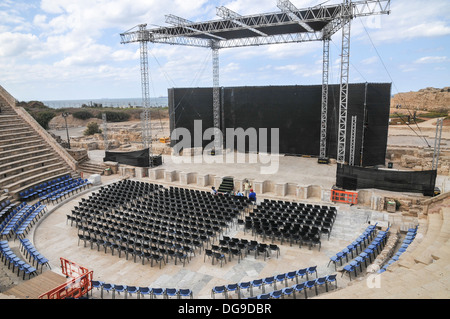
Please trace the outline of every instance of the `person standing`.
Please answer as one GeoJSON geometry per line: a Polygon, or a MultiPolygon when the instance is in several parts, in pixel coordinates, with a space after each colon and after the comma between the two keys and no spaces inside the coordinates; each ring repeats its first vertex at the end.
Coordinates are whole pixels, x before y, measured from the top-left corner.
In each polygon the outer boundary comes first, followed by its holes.
{"type": "Polygon", "coordinates": [[[251,185],[247,179],[245,179],[244,182],[244,194],[247,198],[248,196],[250,191],[251,185]]]}

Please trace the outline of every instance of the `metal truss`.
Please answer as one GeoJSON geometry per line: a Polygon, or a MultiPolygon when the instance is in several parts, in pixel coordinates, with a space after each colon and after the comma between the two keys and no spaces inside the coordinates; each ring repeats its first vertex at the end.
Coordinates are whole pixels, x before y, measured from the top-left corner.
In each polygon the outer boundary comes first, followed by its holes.
{"type": "Polygon", "coordinates": [[[238,18],[242,17],[242,16],[235,12],[225,7],[221,6],[216,8],[216,15],[223,18],[224,19],[229,19],[234,23],[239,26],[244,27],[253,32],[261,36],[267,37],[269,35],[248,25],[238,20],[238,18]]]}
{"type": "Polygon", "coordinates": [[[292,21],[296,21],[299,24],[309,32],[313,32],[314,31],[309,25],[302,21],[302,19],[294,13],[300,11],[288,0],[278,0],[277,3],[277,7],[289,16],[289,17],[292,21]]]}
{"type": "MultiPolygon", "coordinates": [[[[150,100],[149,89],[150,80],[149,82],[148,59],[148,49],[147,44],[149,40],[149,34],[146,28],[146,24],[140,24],[139,27],[140,59],[141,67],[141,79],[142,99],[142,103],[143,111],[141,114],[142,138],[142,141],[144,149],[149,149],[150,159],[152,155],[152,138],[151,129],[150,106],[150,100]]],[[[151,160],[149,164],[151,167],[151,160]]]]}
{"type": "Polygon", "coordinates": [[[319,158],[323,159],[327,157],[326,154],[327,132],[327,122],[328,114],[327,116],[328,100],[328,92],[329,70],[329,47],[330,39],[326,38],[323,42],[323,62],[322,85],[321,113],[321,122],[320,145],[320,149],[319,158]]]}
{"type": "MultiPolygon", "coordinates": [[[[213,74],[213,120],[214,128],[220,129],[220,88],[219,83],[220,79],[219,74],[219,49],[213,45],[212,50],[213,74]]],[[[219,152],[220,146],[220,141],[216,138],[214,142],[216,152],[219,152]]]]}
{"type": "Polygon", "coordinates": [[[345,0],[345,3],[341,6],[343,7],[341,21],[342,35],[341,60],[340,73],[340,87],[339,110],[338,139],[337,159],[337,163],[344,164],[345,162],[346,135],[347,125],[348,90],[349,73],[350,51],[350,40],[351,18],[351,8],[349,0],[345,0]]]}
{"type": "MultiPolygon", "coordinates": [[[[149,42],[204,47],[211,47],[211,40],[219,41],[218,48],[225,48],[282,43],[299,42],[315,40],[322,40],[322,36],[299,36],[298,34],[309,33],[313,35],[317,33],[323,34],[321,29],[327,28],[329,37],[340,29],[339,21],[343,15],[348,15],[352,18],[356,17],[390,13],[390,0],[369,0],[352,2],[344,0],[345,5],[318,6],[304,9],[297,9],[288,1],[278,0],[278,5],[283,8],[281,12],[242,16],[223,7],[217,8],[217,13],[224,19],[201,22],[194,22],[171,15],[166,15],[166,21],[176,26],[162,27],[147,30],[146,37],[149,42]],[[286,33],[283,28],[295,25],[300,25],[296,32],[286,33]],[[312,24],[322,23],[323,27],[313,27],[312,24]],[[252,33],[258,35],[260,39],[253,39],[252,33]],[[343,8],[347,8],[345,14],[342,13],[343,8]],[[328,24],[333,25],[328,28],[328,24]]],[[[132,31],[133,29],[121,34],[121,44],[130,43],[142,41],[141,29],[132,31]]]]}
{"type": "Polygon", "coordinates": [[[356,137],[356,130],[357,120],[357,116],[352,116],[351,132],[350,145],[350,155],[349,164],[350,166],[354,166],[355,161],[355,157],[356,137]]]}
{"type": "Polygon", "coordinates": [[[440,149],[442,133],[443,119],[439,118],[436,123],[436,130],[435,137],[434,150],[432,164],[432,170],[437,170],[440,153],[440,149]]]}
{"type": "Polygon", "coordinates": [[[102,113],[102,118],[103,124],[102,131],[104,139],[104,145],[105,151],[108,151],[109,147],[108,137],[107,132],[107,120],[106,113],[102,113]]]}
{"type": "MultiPolygon", "coordinates": [[[[345,154],[347,119],[348,90],[350,48],[350,26],[352,18],[390,13],[390,0],[363,0],[359,1],[343,0],[343,4],[338,4],[326,6],[320,5],[303,9],[298,9],[288,0],[277,0],[277,5],[281,12],[269,13],[243,16],[224,7],[217,7],[216,14],[223,19],[201,22],[194,22],[172,15],[166,15],[166,22],[173,25],[168,27],[160,27],[147,30],[144,25],[138,25],[138,31],[134,28],[120,35],[122,44],[141,42],[141,62],[143,57],[144,44],[148,42],[166,44],[209,48],[213,49],[213,92],[214,126],[218,128],[220,121],[219,67],[218,49],[316,41],[324,41],[324,70],[323,81],[320,156],[326,157],[326,123],[325,119],[328,93],[329,41],[332,35],[342,29],[342,42],[338,142],[337,163],[345,163],[345,154]]],[[[143,61],[143,70],[142,81],[148,85],[148,75],[143,61]]]]}

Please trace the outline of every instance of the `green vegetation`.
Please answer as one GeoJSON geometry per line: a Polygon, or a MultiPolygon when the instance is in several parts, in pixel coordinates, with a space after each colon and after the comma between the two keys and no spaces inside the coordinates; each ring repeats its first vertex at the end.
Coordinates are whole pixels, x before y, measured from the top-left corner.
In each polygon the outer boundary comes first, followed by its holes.
{"type": "Polygon", "coordinates": [[[72,113],[73,117],[81,120],[85,120],[93,118],[94,116],[91,112],[84,110],[80,111],[77,111],[72,113]]]}
{"type": "Polygon", "coordinates": [[[130,120],[131,115],[128,113],[124,111],[105,111],[105,112],[98,113],[96,117],[100,119],[102,119],[102,114],[105,113],[107,122],[122,122],[130,120]]]}
{"type": "Polygon", "coordinates": [[[24,108],[44,129],[49,129],[48,125],[49,123],[57,114],[54,110],[46,106],[41,102],[37,101],[31,101],[29,102],[18,102],[17,105],[24,108]]]}
{"type": "Polygon", "coordinates": [[[102,130],[101,130],[96,122],[89,122],[86,129],[83,133],[86,137],[87,136],[93,135],[98,133],[102,133],[102,130]]]}
{"type": "Polygon", "coordinates": [[[442,117],[447,118],[448,116],[448,111],[443,109],[441,110],[437,110],[425,113],[420,114],[420,117],[429,118],[440,118],[442,117]]]}
{"type": "MultiPolygon", "coordinates": [[[[49,107],[38,101],[31,101],[29,102],[18,102],[16,106],[23,107],[45,130],[49,129],[49,123],[54,117],[59,116],[63,113],[69,113],[75,118],[82,120],[87,120],[97,118],[102,120],[102,114],[106,112],[107,122],[119,122],[135,120],[140,120],[143,109],[141,108],[124,108],[104,107],[100,104],[94,103],[90,105],[83,105],[81,108],[77,107],[70,107],[55,109],[49,107]]],[[[154,107],[150,109],[150,115],[152,119],[165,119],[169,117],[168,107],[154,107]]]]}

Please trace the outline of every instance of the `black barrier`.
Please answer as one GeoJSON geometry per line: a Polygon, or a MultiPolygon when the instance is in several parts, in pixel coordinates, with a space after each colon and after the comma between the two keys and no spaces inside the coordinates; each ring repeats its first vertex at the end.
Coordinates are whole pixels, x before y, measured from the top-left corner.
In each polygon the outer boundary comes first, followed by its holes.
{"type": "Polygon", "coordinates": [[[127,165],[138,167],[149,167],[150,161],[149,153],[149,149],[142,150],[130,152],[112,152],[106,151],[105,156],[103,160],[105,162],[109,161],[116,162],[127,165]]]}
{"type": "MultiPolygon", "coordinates": [[[[305,155],[318,157],[320,153],[321,109],[322,85],[312,85],[309,86],[228,87],[221,88],[220,94],[221,108],[221,119],[220,128],[224,136],[224,145],[231,141],[226,140],[226,128],[241,128],[245,131],[250,128],[254,128],[258,131],[263,128],[267,128],[267,140],[271,141],[271,128],[279,128],[279,153],[290,155],[305,155]]],[[[353,115],[357,116],[355,144],[355,164],[365,166],[384,165],[387,144],[391,88],[391,83],[363,83],[349,85],[347,119],[347,130],[346,161],[349,161],[351,128],[351,119],[353,115]]],[[[191,134],[191,147],[206,147],[212,140],[201,139],[206,129],[213,127],[212,88],[175,88],[169,90],[170,132],[177,128],[186,128],[191,134]],[[201,132],[194,132],[194,120],[202,120],[201,132]]],[[[339,123],[339,85],[329,85],[327,124],[327,158],[336,158],[339,123]]],[[[171,139],[171,147],[178,143],[178,139],[171,139]]],[[[269,142],[267,152],[272,150],[269,142]]],[[[251,142],[247,139],[247,145],[251,142]]]]}
{"type": "Polygon", "coordinates": [[[338,164],[336,174],[336,186],[347,190],[351,190],[372,188],[400,192],[404,192],[421,193],[426,196],[433,196],[434,193],[437,170],[417,171],[399,171],[388,169],[365,168],[361,167],[338,164]]]}

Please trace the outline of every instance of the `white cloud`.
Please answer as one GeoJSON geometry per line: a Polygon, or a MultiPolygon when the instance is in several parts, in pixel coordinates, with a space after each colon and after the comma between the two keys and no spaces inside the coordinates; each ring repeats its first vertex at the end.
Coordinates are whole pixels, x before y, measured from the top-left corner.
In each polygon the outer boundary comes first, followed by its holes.
{"type": "Polygon", "coordinates": [[[415,61],[414,62],[414,63],[423,64],[434,63],[438,63],[449,62],[449,60],[447,56],[426,56],[421,58],[420,58],[415,61]]]}

